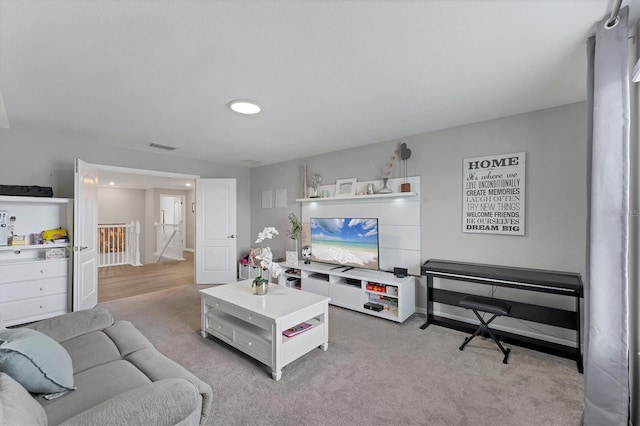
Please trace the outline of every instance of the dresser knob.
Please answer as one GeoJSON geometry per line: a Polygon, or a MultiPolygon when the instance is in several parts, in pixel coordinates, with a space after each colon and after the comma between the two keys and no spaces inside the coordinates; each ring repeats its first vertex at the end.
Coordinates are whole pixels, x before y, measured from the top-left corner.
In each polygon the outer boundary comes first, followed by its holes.
{"type": "Polygon", "coordinates": [[[248,319],[251,320],[252,320],[252,316],[249,316],[248,319]]]}
{"type": "Polygon", "coordinates": [[[252,342],[248,342],[248,346],[252,346],[252,342]]]}
{"type": "Polygon", "coordinates": [[[40,309],[43,309],[45,307],[42,305],[40,305],[40,309]]]}
{"type": "Polygon", "coordinates": [[[44,288],[42,287],[40,287],[40,291],[44,291],[44,288]]]}
{"type": "Polygon", "coordinates": [[[44,273],[45,271],[44,270],[40,270],[40,273],[44,273]]]}

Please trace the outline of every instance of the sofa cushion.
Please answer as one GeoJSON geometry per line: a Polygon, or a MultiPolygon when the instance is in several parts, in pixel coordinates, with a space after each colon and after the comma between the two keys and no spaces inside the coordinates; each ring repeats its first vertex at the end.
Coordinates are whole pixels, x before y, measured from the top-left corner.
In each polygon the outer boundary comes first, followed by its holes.
{"type": "Polygon", "coordinates": [[[74,389],[73,370],[71,358],[65,349],[56,341],[42,333],[30,329],[20,328],[0,330],[0,372],[5,372],[18,382],[28,391],[32,393],[58,393],[74,389]]]}
{"type": "Polygon", "coordinates": [[[88,369],[117,360],[122,359],[120,352],[112,340],[106,334],[100,331],[85,334],[68,340],[61,344],[67,351],[72,358],[74,374],[77,374],[88,369]]]}
{"type": "Polygon", "coordinates": [[[58,342],[62,342],[87,333],[95,331],[99,331],[113,324],[114,320],[110,313],[105,309],[96,306],[95,308],[73,312],[39,321],[35,323],[24,326],[24,328],[31,328],[44,333],[58,342]]]}
{"type": "Polygon", "coordinates": [[[19,383],[6,374],[0,372],[0,425],[22,425],[47,426],[47,418],[43,409],[19,383]]]}
{"type": "Polygon", "coordinates": [[[49,425],[56,425],[115,396],[151,382],[149,378],[129,362],[121,359],[86,370],[75,375],[75,382],[77,390],[69,393],[60,398],[50,401],[40,399],[39,401],[44,408],[49,421],[49,425]]]}
{"type": "Polygon", "coordinates": [[[125,358],[132,353],[147,348],[153,348],[153,346],[143,334],[138,330],[128,321],[116,321],[113,325],[104,329],[103,332],[114,342],[123,358],[125,358]]]}

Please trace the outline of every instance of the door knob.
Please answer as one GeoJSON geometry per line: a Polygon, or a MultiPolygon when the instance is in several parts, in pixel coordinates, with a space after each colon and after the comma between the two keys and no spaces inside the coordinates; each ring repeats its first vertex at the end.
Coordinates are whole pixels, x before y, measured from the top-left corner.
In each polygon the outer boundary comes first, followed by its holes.
{"type": "Polygon", "coordinates": [[[83,246],[77,247],[77,246],[73,248],[75,252],[76,251],[83,251],[89,248],[87,247],[89,246],[83,246]]]}
{"type": "Polygon", "coordinates": [[[235,237],[235,235],[231,234],[233,235],[230,235],[226,238],[229,238],[234,239],[235,237]]]}

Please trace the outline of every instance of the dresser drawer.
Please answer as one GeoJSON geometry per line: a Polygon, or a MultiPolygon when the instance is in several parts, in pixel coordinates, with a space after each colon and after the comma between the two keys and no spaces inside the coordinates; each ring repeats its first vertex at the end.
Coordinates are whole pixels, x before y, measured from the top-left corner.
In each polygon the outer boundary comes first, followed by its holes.
{"type": "Polygon", "coordinates": [[[67,293],[63,294],[26,299],[10,302],[6,302],[0,303],[0,319],[8,325],[20,323],[18,320],[23,319],[27,322],[33,317],[38,317],[56,313],[67,313],[67,293]]]}
{"type": "Polygon", "coordinates": [[[271,330],[271,326],[273,322],[260,316],[253,312],[247,311],[243,309],[224,301],[216,299],[209,303],[212,307],[228,314],[234,317],[266,330],[271,330]]]}
{"type": "Polygon", "coordinates": [[[58,261],[39,261],[19,263],[9,264],[0,264],[0,284],[15,282],[28,281],[39,279],[61,277],[66,277],[68,274],[68,259],[63,259],[58,261]]]}
{"type": "Polygon", "coordinates": [[[207,316],[207,328],[220,334],[226,337],[231,340],[233,340],[233,327],[221,318],[216,315],[214,311],[210,311],[207,316]]]}
{"type": "Polygon", "coordinates": [[[272,352],[271,343],[262,339],[258,336],[244,333],[243,331],[235,330],[235,334],[234,343],[236,347],[256,359],[268,365],[272,365],[272,352]]]}
{"type": "Polygon", "coordinates": [[[26,282],[17,282],[6,284],[0,284],[0,303],[17,300],[57,294],[66,294],[68,290],[68,280],[66,276],[63,277],[52,278],[26,282]]]}

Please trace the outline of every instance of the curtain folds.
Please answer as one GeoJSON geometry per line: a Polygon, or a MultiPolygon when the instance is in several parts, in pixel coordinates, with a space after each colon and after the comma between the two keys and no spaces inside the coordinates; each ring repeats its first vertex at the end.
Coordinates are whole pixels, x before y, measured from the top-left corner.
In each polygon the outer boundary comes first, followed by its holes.
{"type": "Polygon", "coordinates": [[[628,6],[621,10],[619,23],[611,29],[605,29],[606,18],[597,24],[596,34],[587,41],[589,67],[588,78],[589,129],[588,226],[587,270],[588,276],[585,298],[585,406],[583,416],[583,425],[627,425],[629,421],[629,312],[628,252],[629,180],[629,143],[630,113],[627,34],[628,6]]]}

